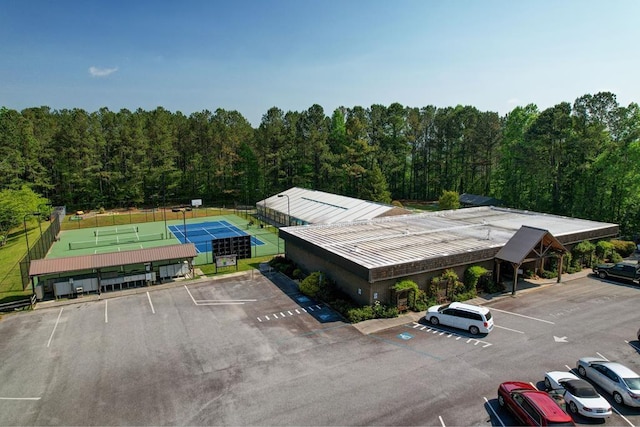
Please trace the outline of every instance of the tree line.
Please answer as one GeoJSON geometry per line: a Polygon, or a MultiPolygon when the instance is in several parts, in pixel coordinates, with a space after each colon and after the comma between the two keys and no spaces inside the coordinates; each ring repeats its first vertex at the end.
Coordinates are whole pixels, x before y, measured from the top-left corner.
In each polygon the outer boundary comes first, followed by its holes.
{"type": "Polygon", "coordinates": [[[184,114],[159,107],[151,111],[123,109],[117,112],[105,108],[92,112],[76,109],[29,108],[19,111],[0,107],[0,189],[18,190],[25,185],[52,202],[76,209],[169,205],[202,198],[207,205],[249,204],[295,185],[389,204],[393,200],[436,201],[445,190],[496,197],[510,207],[618,223],[626,233],[637,233],[640,226],[640,110],[636,103],[621,107],[613,93],[603,92],[580,97],[572,103],[563,102],[541,112],[535,104],[515,108],[504,116],[470,106],[439,108],[431,105],[419,108],[399,104],[339,107],[328,116],[319,104],[304,111],[284,111],[274,106],[265,113],[256,129],[238,112],[221,109],[184,114]]]}

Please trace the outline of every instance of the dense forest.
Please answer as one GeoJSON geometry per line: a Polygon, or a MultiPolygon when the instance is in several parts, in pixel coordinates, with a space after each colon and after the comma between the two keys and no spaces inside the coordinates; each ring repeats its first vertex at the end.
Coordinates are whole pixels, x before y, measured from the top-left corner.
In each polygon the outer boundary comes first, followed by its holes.
{"type": "Polygon", "coordinates": [[[29,108],[21,111],[0,108],[0,190],[27,187],[54,203],[78,209],[168,205],[202,198],[207,205],[249,204],[293,186],[303,187],[388,203],[394,200],[435,200],[446,190],[497,197],[510,207],[618,223],[628,236],[640,231],[640,109],[636,103],[621,107],[612,93],[605,92],[580,97],[571,104],[565,101],[541,112],[534,104],[515,108],[505,116],[467,106],[440,108],[433,106],[418,108],[395,104],[335,109],[329,117],[319,104],[301,112],[269,108],[256,129],[239,112],[222,110],[194,112],[188,116],[159,107],[152,111],[122,109],[116,112],[103,108],[93,113],[78,109],[53,110],[48,107],[29,108]]]}

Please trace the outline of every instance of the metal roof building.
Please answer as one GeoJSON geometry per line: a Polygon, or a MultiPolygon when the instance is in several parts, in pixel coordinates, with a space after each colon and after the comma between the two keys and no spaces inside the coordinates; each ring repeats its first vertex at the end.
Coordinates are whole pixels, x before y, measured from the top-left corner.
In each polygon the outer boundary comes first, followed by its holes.
{"type": "Polygon", "coordinates": [[[406,214],[411,211],[398,207],[319,191],[293,187],[281,193],[272,196],[257,203],[258,215],[280,225],[333,224],[331,223],[360,221],[389,216],[406,214]]]}
{"type": "Polygon", "coordinates": [[[63,297],[88,292],[99,292],[132,286],[149,285],[159,280],[185,275],[191,272],[193,259],[197,254],[194,243],[189,243],[134,250],[97,254],[34,260],[30,263],[29,276],[34,287],[36,280],[39,286],[33,288],[39,300],[43,299],[45,294],[52,293],[55,298],[63,297]]]}
{"type": "Polygon", "coordinates": [[[308,272],[323,271],[357,301],[364,304],[369,304],[376,300],[387,301],[390,287],[402,278],[411,278],[423,289],[431,277],[438,275],[446,268],[458,269],[459,276],[469,264],[485,265],[492,271],[495,254],[515,235],[522,225],[547,230],[564,245],[570,247],[578,242],[613,237],[619,233],[618,225],[539,213],[492,207],[478,207],[462,209],[396,216],[348,223],[341,223],[282,228],[279,236],[286,241],[286,255],[308,272]]]}

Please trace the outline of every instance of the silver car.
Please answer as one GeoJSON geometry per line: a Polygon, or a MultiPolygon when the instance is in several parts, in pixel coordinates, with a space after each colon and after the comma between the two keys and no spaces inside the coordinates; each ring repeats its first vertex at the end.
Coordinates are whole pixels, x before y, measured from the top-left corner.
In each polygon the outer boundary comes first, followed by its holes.
{"type": "Polygon", "coordinates": [[[640,376],[632,370],[622,364],[592,357],[585,357],[578,360],[576,366],[578,372],[581,376],[589,379],[612,395],[616,403],[623,404],[634,407],[640,407],[640,376]]]}

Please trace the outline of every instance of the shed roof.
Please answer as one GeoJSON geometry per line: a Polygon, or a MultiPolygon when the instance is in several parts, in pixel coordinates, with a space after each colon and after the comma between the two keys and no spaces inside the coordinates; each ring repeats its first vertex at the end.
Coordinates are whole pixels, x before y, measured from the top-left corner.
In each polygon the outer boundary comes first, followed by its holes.
{"type": "Polygon", "coordinates": [[[197,255],[195,245],[189,243],[126,251],[49,259],[31,260],[29,271],[29,276],[34,276],[74,271],[88,270],[102,268],[125,265],[138,264],[150,262],[193,258],[197,255]]]}
{"type": "Polygon", "coordinates": [[[497,206],[504,204],[500,200],[492,197],[487,196],[464,193],[459,196],[459,200],[461,204],[467,205],[480,206],[497,206]]]}
{"type": "Polygon", "coordinates": [[[411,212],[405,209],[390,205],[358,199],[350,197],[296,187],[294,187],[259,202],[259,204],[286,214],[290,214],[292,218],[296,218],[310,224],[326,224],[366,220],[392,215],[405,214],[411,212]],[[279,194],[284,196],[278,197],[279,194]]]}
{"type": "Polygon", "coordinates": [[[522,226],[504,246],[498,252],[495,256],[496,258],[520,265],[541,241],[544,248],[551,248],[556,251],[565,252],[568,250],[547,230],[526,226],[522,226]]]}

